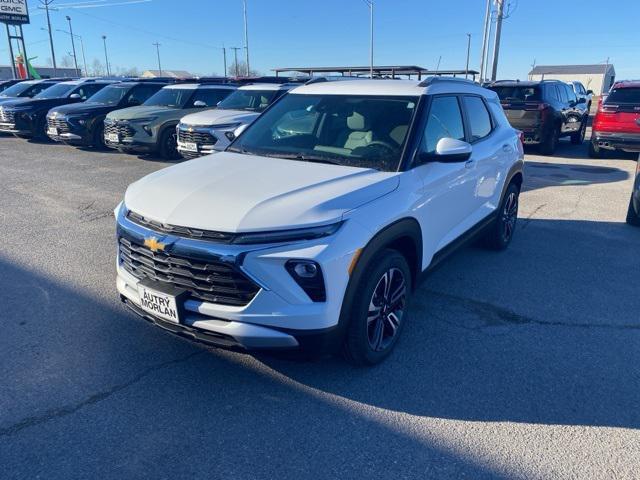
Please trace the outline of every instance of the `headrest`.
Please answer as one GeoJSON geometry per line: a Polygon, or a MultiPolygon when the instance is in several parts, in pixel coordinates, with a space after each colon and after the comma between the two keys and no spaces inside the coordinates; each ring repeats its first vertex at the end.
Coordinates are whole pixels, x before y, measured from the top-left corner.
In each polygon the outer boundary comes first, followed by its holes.
{"type": "Polygon", "coordinates": [[[369,126],[368,123],[363,115],[359,113],[354,111],[347,119],[347,125],[350,130],[361,131],[368,130],[369,126]]]}

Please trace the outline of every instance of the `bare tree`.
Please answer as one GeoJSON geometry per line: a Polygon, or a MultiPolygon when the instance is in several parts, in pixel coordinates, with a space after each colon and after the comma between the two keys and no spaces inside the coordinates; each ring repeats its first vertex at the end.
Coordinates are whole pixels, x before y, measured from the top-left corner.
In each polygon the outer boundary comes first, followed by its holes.
{"type": "Polygon", "coordinates": [[[95,58],[94,58],[91,69],[92,71],[92,75],[95,76],[100,76],[105,75],[106,71],[106,70],[103,64],[99,59],[95,58]]]}
{"type": "MultiPolygon", "coordinates": [[[[239,60],[236,66],[235,60],[229,65],[227,74],[230,76],[245,76],[246,72],[246,62],[239,60]]],[[[250,69],[249,76],[260,76],[261,74],[258,70],[250,69]]]]}
{"type": "Polygon", "coordinates": [[[66,68],[72,68],[74,65],[73,57],[69,55],[64,55],[66,56],[63,56],[60,63],[61,67],[66,68]]]}

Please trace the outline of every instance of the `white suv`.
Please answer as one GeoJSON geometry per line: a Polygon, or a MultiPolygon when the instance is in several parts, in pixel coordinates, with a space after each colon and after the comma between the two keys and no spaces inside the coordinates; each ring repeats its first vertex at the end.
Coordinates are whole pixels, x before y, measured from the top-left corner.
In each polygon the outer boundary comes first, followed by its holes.
{"type": "Polygon", "coordinates": [[[407,319],[410,296],[422,275],[464,240],[482,232],[488,246],[501,250],[509,244],[514,233],[523,174],[523,151],[519,133],[509,125],[495,93],[469,81],[432,77],[423,82],[391,80],[361,80],[349,82],[319,82],[295,88],[266,111],[224,152],[176,165],[149,175],[130,186],[116,211],[118,244],[117,287],[123,301],[144,318],[170,331],[215,345],[253,349],[302,349],[316,353],[341,350],[356,364],[375,364],[389,355],[407,319]]]}
{"type": "Polygon", "coordinates": [[[290,83],[282,84],[262,84],[258,83],[241,87],[218,104],[216,109],[189,114],[183,117],[177,127],[177,149],[184,158],[194,158],[225,149],[235,137],[235,133],[239,128],[250,124],[271,104],[290,89],[299,85],[290,83]]]}

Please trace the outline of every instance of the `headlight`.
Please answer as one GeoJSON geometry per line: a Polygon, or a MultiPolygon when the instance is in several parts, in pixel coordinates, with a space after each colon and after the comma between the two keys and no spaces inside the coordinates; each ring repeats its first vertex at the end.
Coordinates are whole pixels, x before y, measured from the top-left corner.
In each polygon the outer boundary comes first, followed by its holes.
{"type": "Polygon", "coordinates": [[[240,244],[259,244],[276,243],[306,240],[311,240],[328,236],[336,233],[341,226],[343,222],[340,222],[323,226],[279,231],[261,232],[238,234],[233,241],[233,243],[240,244]]]}
{"type": "Polygon", "coordinates": [[[154,121],[159,117],[145,117],[141,118],[138,118],[128,119],[129,122],[142,123],[149,123],[154,121]]]}

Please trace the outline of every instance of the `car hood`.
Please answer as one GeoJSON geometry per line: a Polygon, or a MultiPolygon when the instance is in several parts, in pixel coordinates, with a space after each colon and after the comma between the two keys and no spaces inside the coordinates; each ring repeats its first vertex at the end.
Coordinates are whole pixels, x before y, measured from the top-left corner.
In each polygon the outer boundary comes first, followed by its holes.
{"type": "Polygon", "coordinates": [[[244,232],[287,229],[316,226],[340,221],[345,213],[391,192],[398,187],[399,176],[398,172],[381,172],[376,170],[239,154],[230,152],[221,152],[172,166],[149,175],[131,185],[125,195],[125,204],[127,208],[150,219],[166,224],[226,232],[244,232]]]}
{"type": "Polygon", "coordinates": [[[93,114],[104,114],[117,108],[117,106],[111,105],[105,105],[97,103],[88,103],[85,102],[81,103],[59,106],[49,112],[51,114],[55,113],[62,116],[69,115],[77,115],[86,113],[93,114]]]}
{"type": "Polygon", "coordinates": [[[253,112],[241,110],[226,110],[214,109],[193,113],[185,116],[181,119],[181,123],[197,126],[209,126],[233,123],[250,123],[259,116],[259,112],[253,112]]]}
{"type": "Polygon", "coordinates": [[[73,101],[67,98],[58,98],[46,99],[42,98],[38,99],[34,98],[15,98],[1,103],[2,106],[6,108],[17,107],[25,107],[42,108],[65,104],[66,103],[73,101]]]}
{"type": "Polygon", "coordinates": [[[172,115],[179,116],[185,112],[180,109],[163,106],[146,106],[142,105],[122,109],[111,112],[108,116],[109,119],[120,120],[127,120],[141,118],[161,116],[163,117],[172,115]]]}

